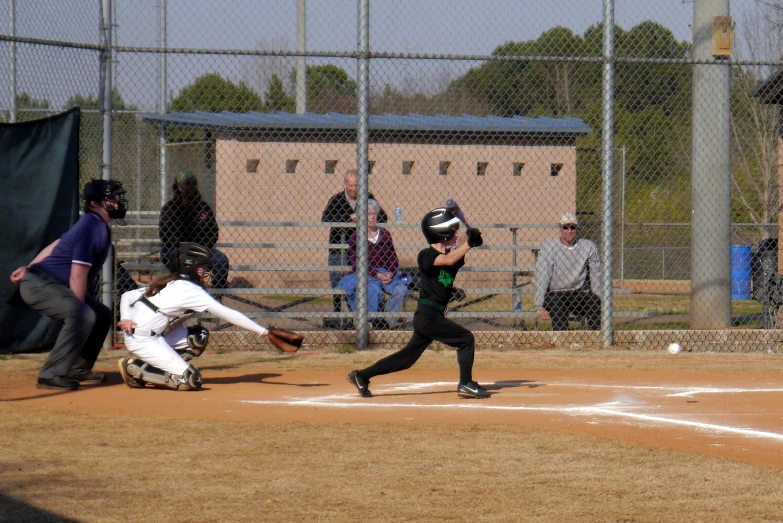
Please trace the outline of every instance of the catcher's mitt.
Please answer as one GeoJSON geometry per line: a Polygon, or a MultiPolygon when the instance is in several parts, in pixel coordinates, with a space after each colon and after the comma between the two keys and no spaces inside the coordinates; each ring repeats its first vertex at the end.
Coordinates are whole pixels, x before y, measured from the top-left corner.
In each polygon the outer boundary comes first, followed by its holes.
{"type": "Polygon", "coordinates": [[[286,353],[294,353],[298,351],[302,344],[303,340],[303,336],[297,333],[277,328],[270,326],[268,329],[268,340],[279,350],[286,353]]]}

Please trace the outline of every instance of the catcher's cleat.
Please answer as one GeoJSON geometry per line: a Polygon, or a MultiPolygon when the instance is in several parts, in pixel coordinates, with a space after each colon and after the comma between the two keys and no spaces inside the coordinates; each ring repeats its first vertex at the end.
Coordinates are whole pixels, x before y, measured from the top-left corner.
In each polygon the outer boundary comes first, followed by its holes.
{"type": "Polygon", "coordinates": [[[462,398],[466,398],[485,399],[490,397],[490,393],[475,381],[468,382],[470,383],[464,384],[460,383],[457,388],[458,396],[462,398]]]}
{"type": "Polygon", "coordinates": [[[132,360],[131,358],[121,358],[118,362],[118,367],[121,375],[125,384],[130,388],[145,388],[145,382],[134,377],[129,373],[127,369],[128,365],[132,360]]]}
{"type": "Polygon", "coordinates": [[[369,388],[370,380],[365,380],[359,377],[357,370],[352,370],[347,376],[348,381],[354,385],[357,389],[361,397],[367,398],[371,398],[372,394],[369,388]]]}

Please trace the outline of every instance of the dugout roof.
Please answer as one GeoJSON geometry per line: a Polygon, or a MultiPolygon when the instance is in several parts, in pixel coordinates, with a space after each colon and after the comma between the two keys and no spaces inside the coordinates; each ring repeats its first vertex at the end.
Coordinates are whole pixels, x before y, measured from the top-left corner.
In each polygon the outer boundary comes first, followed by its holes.
{"type": "MultiPolygon", "coordinates": [[[[553,118],[544,116],[533,118],[522,116],[507,117],[463,115],[459,116],[410,114],[409,115],[386,114],[369,116],[369,131],[396,134],[414,133],[435,134],[473,134],[494,136],[559,137],[574,138],[587,135],[593,129],[580,119],[571,117],[553,118]]],[[[176,112],[166,114],[144,113],[137,115],[140,120],[154,125],[179,126],[226,132],[250,132],[255,133],[272,132],[342,133],[357,129],[357,116],[339,113],[317,114],[313,113],[297,114],[283,112],[269,113],[252,112],[246,113],[235,113],[231,112],[211,113],[197,111],[192,113],[176,112]]]]}

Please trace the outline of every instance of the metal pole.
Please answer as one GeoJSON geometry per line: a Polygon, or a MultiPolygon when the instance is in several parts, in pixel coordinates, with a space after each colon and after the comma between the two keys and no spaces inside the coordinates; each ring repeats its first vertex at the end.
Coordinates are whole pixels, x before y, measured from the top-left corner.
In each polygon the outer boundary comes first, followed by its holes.
{"type": "MultiPolygon", "coordinates": [[[[303,54],[302,54],[297,56],[296,75],[296,114],[304,114],[307,110],[306,58],[303,54]]],[[[306,53],[306,0],[297,0],[297,53],[306,53]]]]}
{"type": "Polygon", "coordinates": [[[662,247],[661,249],[662,253],[662,280],[666,280],[666,261],[665,259],[666,247],[662,247]]]}
{"type": "Polygon", "coordinates": [[[712,24],[715,16],[729,15],[729,0],[695,0],[694,5],[693,42],[693,59],[701,63],[693,66],[693,135],[691,269],[691,329],[718,329],[731,327],[731,272],[730,249],[731,205],[730,72],[728,62],[712,57],[712,24]]]}
{"type": "MultiPolygon", "coordinates": [[[[358,172],[357,203],[356,211],[357,217],[356,230],[364,234],[367,228],[368,172],[369,116],[369,16],[370,12],[369,0],[358,0],[359,21],[358,36],[358,53],[359,51],[357,82],[358,89],[357,112],[357,168],[358,172]]],[[[368,311],[368,245],[366,241],[356,241],[357,255],[356,270],[357,278],[357,310],[356,321],[357,345],[359,349],[367,348],[369,344],[368,311]]]]}
{"type": "Polygon", "coordinates": [[[604,0],[603,33],[603,67],[602,90],[602,273],[601,308],[602,315],[601,330],[602,344],[606,347],[611,346],[613,341],[612,305],[613,229],[613,175],[614,145],[614,0],[604,0]]]}
{"type": "MultiPolygon", "coordinates": [[[[17,43],[11,40],[10,45],[10,72],[11,94],[11,103],[10,122],[14,124],[17,120],[17,43]]],[[[9,0],[9,14],[10,34],[11,38],[16,36],[16,18],[15,14],[16,8],[16,0],[9,0]]]]}
{"type": "MultiPolygon", "coordinates": [[[[137,124],[137,149],[136,174],[135,187],[138,217],[141,218],[142,204],[142,176],[143,178],[142,161],[143,150],[142,141],[142,130],[141,126],[137,124]]],[[[136,238],[137,240],[141,238],[141,228],[136,228],[136,238]]]]}
{"type": "MultiPolygon", "coordinates": [[[[111,0],[102,0],[102,30],[103,48],[101,52],[101,96],[102,136],[102,179],[107,180],[111,179],[112,173],[112,43],[112,32],[113,24],[111,0]]],[[[102,267],[102,303],[113,311],[114,269],[114,261],[113,256],[109,256],[102,267]]],[[[113,345],[113,328],[107,335],[104,341],[104,347],[109,347],[113,345]]]]}
{"type": "Polygon", "coordinates": [[[624,289],[624,249],[625,251],[624,237],[626,217],[625,209],[626,205],[626,147],[622,146],[622,176],[621,199],[621,211],[622,215],[621,220],[620,255],[620,287],[624,289]]]}
{"type": "MultiPolygon", "coordinates": [[[[160,125],[158,130],[159,152],[159,170],[161,207],[165,204],[168,199],[167,149],[166,148],[166,132],[165,125],[160,125]]],[[[161,51],[158,55],[158,114],[164,114],[168,113],[167,100],[167,54],[161,51]]],[[[162,50],[166,49],[167,45],[167,0],[159,0],[158,8],[158,48],[162,50]]]]}

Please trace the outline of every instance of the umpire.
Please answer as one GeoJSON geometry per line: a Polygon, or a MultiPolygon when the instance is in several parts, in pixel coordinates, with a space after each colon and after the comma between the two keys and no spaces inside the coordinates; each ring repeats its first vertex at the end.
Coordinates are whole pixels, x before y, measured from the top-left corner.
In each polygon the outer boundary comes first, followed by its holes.
{"type": "Polygon", "coordinates": [[[112,323],[112,314],[109,308],[96,300],[89,292],[95,287],[100,270],[110,251],[111,243],[110,219],[123,219],[126,212],[125,192],[121,182],[109,180],[93,180],[85,185],[83,197],[83,215],[72,228],[38,254],[28,266],[19,268],[11,274],[11,282],[20,283],[19,291],[23,301],[31,308],[63,325],[54,345],[38,376],[37,387],[43,389],[76,390],[80,382],[102,382],[105,378],[104,374],[91,371],[112,323]]]}

